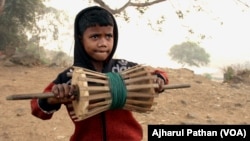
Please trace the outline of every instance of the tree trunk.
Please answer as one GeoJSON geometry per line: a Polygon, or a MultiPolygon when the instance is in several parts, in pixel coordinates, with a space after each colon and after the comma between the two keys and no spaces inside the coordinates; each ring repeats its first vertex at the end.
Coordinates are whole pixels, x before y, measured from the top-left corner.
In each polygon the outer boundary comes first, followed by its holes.
{"type": "Polygon", "coordinates": [[[0,14],[1,14],[4,8],[5,2],[5,0],[0,0],[0,14]]]}

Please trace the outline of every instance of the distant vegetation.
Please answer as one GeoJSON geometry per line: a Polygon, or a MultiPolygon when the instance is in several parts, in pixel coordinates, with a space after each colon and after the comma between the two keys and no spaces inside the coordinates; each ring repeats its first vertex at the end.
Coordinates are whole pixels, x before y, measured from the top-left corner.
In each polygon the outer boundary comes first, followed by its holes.
{"type": "Polygon", "coordinates": [[[69,55],[62,51],[56,51],[44,49],[43,47],[37,48],[39,47],[26,47],[28,48],[18,49],[17,49],[14,55],[9,58],[10,61],[15,64],[26,66],[37,66],[41,65],[48,66],[59,66],[66,67],[72,65],[73,61],[73,57],[69,56],[69,55]]]}
{"type": "Polygon", "coordinates": [[[250,84],[250,62],[246,62],[245,64],[236,64],[224,67],[222,70],[223,70],[224,78],[224,82],[235,83],[245,83],[250,84]]]}
{"type": "Polygon", "coordinates": [[[198,67],[207,65],[210,61],[210,59],[209,61],[210,55],[207,53],[206,53],[205,49],[201,47],[197,44],[194,42],[187,41],[177,45],[172,46],[170,49],[169,55],[173,61],[177,61],[177,63],[184,65],[182,66],[186,65],[190,66],[194,66],[198,67]]]}
{"type": "MultiPolygon", "coordinates": [[[[46,40],[49,42],[52,40],[57,40],[60,34],[59,30],[59,26],[68,21],[68,18],[64,12],[56,9],[52,7],[49,7],[44,4],[44,0],[34,0],[30,1],[24,0],[7,0],[5,4],[4,9],[0,16],[0,51],[7,51],[14,50],[18,48],[25,48],[29,46],[33,46],[40,47],[40,42],[46,40]]],[[[13,51],[7,55],[13,55],[13,51]]]]}

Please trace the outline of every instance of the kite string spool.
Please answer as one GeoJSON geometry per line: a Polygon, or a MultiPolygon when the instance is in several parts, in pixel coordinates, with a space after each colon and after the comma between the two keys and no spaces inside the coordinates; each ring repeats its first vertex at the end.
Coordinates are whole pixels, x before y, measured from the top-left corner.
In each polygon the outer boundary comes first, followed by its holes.
{"type": "Polygon", "coordinates": [[[112,100],[111,104],[110,109],[115,109],[122,108],[125,104],[126,103],[127,91],[126,86],[123,80],[123,79],[120,74],[116,73],[107,73],[106,75],[108,76],[110,91],[112,99],[112,100]]]}
{"type": "MultiPolygon", "coordinates": [[[[107,110],[111,109],[115,109],[122,108],[128,110],[139,112],[149,112],[153,110],[152,106],[156,104],[154,100],[155,97],[158,96],[155,92],[155,88],[160,87],[152,81],[158,76],[152,74],[151,68],[144,66],[139,65],[130,68],[126,70],[119,73],[111,73],[107,74],[101,73],[86,69],[78,67],[74,67],[74,70],[71,74],[72,80],[71,84],[78,86],[79,90],[77,94],[77,99],[71,102],[73,103],[70,106],[75,110],[70,113],[73,120],[78,121],[83,120],[90,117],[107,110]]],[[[6,100],[13,100],[33,98],[47,98],[55,96],[52,92],[47,94],[36,94],[14,95],[8,96],[6,100]]],[[[171,89],[191,87],[189,84],[178,84],[176,85],[167,85],[163,86],[163,89],[171,89]]]]}

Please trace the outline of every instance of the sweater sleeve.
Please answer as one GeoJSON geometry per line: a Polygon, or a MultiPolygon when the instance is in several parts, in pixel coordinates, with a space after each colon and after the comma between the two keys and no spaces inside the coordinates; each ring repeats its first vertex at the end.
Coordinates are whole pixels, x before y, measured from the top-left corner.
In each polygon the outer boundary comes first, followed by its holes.
{"type": "Polygon", "coordinates": [[[168,84],[169,82],[168,76],[166,72],[161,70],[155,69],[157,70],[154,70],[153,74],[155,74],[159,77],[160,77],[164,80],[165,84],[168,84]]]}
{"type": "MultiPolygon", "coordinates": [[[[47,103],[47,99],[32,99],[31,102],[31,111],[32,115],[33,115],[39,118],[44,120],[51,119],[52,116],[54,112],[60,109],[61,105],[62,104],[59,104],[51,105],[47,103]]],[[[52,86],[53,88],[54,83],[51,83],[45,88],[44,93],[49,92],[51,92],[52,86]]]]}
{"type": "MultiPolygon", "coordinates": [[[[163,79],[166,86],[169,82],[168,76],[166,72],[162,70],[157,69],[155,70],[154,70],[153,74],[157,75],[157,77],[159,77],[163,79]]],[[[164,92],[164,88],[163,90],[158,93],[160,93],[164,92]]]]}

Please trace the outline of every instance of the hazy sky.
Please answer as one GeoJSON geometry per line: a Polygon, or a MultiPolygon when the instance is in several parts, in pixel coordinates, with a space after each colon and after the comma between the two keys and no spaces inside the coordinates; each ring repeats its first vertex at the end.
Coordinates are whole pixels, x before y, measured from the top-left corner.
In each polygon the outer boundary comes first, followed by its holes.
{"type": "MultiPolygon", "coordinates": [[[[116,55],[117,57],[126,59],[140,63],[147,64],[154,66],[165,67],[182,67],[169,59],[167,56],[169,48],[176,44],[179,44],[187,40],[197,42],[195,41],[200,41],[200,46],[204,48],[210,55],[211,62],[207,67],[216,69],[233,64],[242,64],[250,60],[250,52],[248,48],[250,48],[250,9],[248,9],[242,5],[237,4],[234,0],[204,0],[198,1],[206,11],[197,13],[192,6],[195,2],[192,0],[176,0],[172,1],[168,1],[157,5],[151,8],[142,18],[135,17],[131,17],[131,23],[124,22],[122,19],[116,18],[119,26],[119,46],[116,55]],[[166,16],[166,22],[161,26],[163,31],[159,32],[153,31],[146,23],[149,19],[153,21],[162,15],[166,16]],[[184,19],[180,21],[175,12],[176,9],[184,9],[183,11],[189,10],[189,13],[184,13],[184,19]],[[196,34],[189,34],[187,27],[189,25],[196,34]],[[201,41],[198,37],[197,34],[203,34],[207,37],[201,41]]],[[[56,0],[60,1],[60,5],[55,1],[54,5],[59,8],[63,9],[70,14],[73,18],[79,11],[87,6],[87,3],[82,0],[66,1],[56,0]]],[[[69,46],[72,46],[73,38],[64,46],[66,47],[65,51],[69,53],[69,46]]],[[[109,0],[112,5],[115,6],[119,4],[116,0],[109,0]]],[[[73,25],[71,30],[73,35],[73,25]]],[[[74,21],[72,18],[72,25],[74,21]]],[[[133,11],[131,11],[131,12],[133,16],[133,11]]]]}

